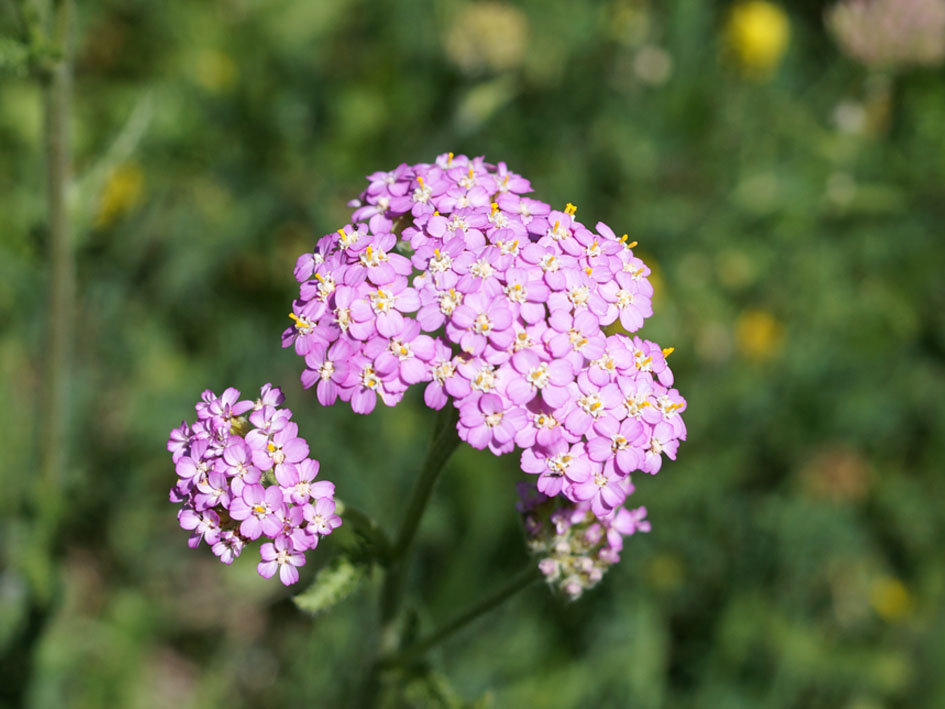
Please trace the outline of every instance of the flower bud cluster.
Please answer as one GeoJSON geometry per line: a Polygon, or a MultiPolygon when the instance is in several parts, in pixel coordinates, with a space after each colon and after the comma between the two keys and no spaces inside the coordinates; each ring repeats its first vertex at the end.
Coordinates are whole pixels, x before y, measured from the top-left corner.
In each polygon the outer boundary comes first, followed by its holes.
{"type": "MultiPolygon", "coordinates": [[[[608,568],[619,561],[619,554],[623,547],[623,537],[638,532],[650,532],[650,524],[646,519],[646,507],[628,509],[622,506],[614,509],[602,518],[596,516],[588,502],[574,502],[549,497],[537,491],[533,485],[521,483],[519,487],[520,500],[517,507],[522,516],[528,547],[533,554],[539,557],[539,568],[549,584],[571,600],[575,600],[599,582],[608,568]]],[[[628,477],[621,483],[627,496],[634,490],[628,477]]]]}
{"type": "Polygon", "coordinates": [[[577,220],[574,204],[559,210],[527,196],[531,183],[501,164],[446,153],[431,164],[404,165],[368,176],[369,186],[353,204],[352,223],[320,239],[314,251],[299,257],[294,274],[301,285],[282,343],[304,357],[303,386],[314,387],[320,404],[348,401],[356,413],[370,413],[379,398],[389,407],[398,403],[410,385],[426,381],[425,404],[438,410],[451,401],[459,410],[458,434],[471,445],[500,455],[521,447],[521,469],[535,476],[541,493],[586,503],[602,519],[624,502],[627,476],[633,471],[659,472],[664,454],[673,459],[686,430],[680,415],[687,403],[674,388],[666,351],[653,342],[622,333],[607,335],[602,329],[618,321],[627,334],[638,330],[652,313],[649,268],[632,252],[635,245],[599,221],[592,231],[577,220]]]}
{"type": "Polygon", "coordinates": [[[316,479],[320,464],[309,456],[309,445],[299,436],[290,410],[280,407],[284,399],[280,390],[266,384],[255,401],[239,399],[240,391],[229,387],[219,397],[207,389],[196,406],[197,420],[191,425],[185,421],[171,432],[168,445],[179,480],[170,492],[170,501],[182,504],[177,517],[181,527],[192,532],[188,545],[195,549],[204,539],[223,563],[229,564],[240,555],[246,544],[263,536],[271,540],[261,546],[258,573],[269,579],[278,570],[281,581],[288,586],[299,579],[297,567],[305,564],[305,552],[316,547],[320,536],[328,535],[341,524],[341,518],[335,514],[334,483],[316,479]]]}

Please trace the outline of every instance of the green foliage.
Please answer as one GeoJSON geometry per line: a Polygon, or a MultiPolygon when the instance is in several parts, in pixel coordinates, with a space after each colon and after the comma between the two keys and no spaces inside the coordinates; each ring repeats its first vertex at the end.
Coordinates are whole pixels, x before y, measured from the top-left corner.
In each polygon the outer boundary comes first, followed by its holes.
{"type": "Polygon", "coordinates": [[[24,44],[14,39],[0,36],[0,78],[8,76],[21,77],[27,73],[29,61],[29,48],[24,44]]]}
{"type": "Polygon", "coordinates": [[[370,566],[362,563],[355,563],[345,555],[338,555],[330,563],[318,571],[314,581],[307,589],[293,597],[293,601],[299,609],[311,614],[316,614],[329,610],[362,587],[370,576],[370,566]]]}

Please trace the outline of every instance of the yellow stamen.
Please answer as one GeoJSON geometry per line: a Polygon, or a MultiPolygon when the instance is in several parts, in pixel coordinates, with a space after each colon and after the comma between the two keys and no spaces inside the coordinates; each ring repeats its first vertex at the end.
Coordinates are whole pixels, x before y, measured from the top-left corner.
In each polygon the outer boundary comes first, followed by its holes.
{"type": "Polygon", "coordinates": [[[275,447],[273,443],[269,442],[267,446],[269,452],[273,452],[275,451],[275,447]]]}
{"type": "Polygon", "coordinates": [[[651,403],[649,401],[645,401],[638,404],[638,408],[643,408],[649,406],[651,406],[651,403]]]}
{"type": "Polygon", "coordinates": [[[440,216],[440,214],[438,210],[435,210],[434,212],[434,216],[440,216]]]}
{"type": "Polygon", "coordinates": [[[343,237],[347,235],[346,234],[343,228],[339,228],[337,231],[337,233],[343,237]]]}
{"type": "Polygon", "coordinates": [[[634,241],[627,244],[628,249],[629,248],[634,248],[638,245],[638,241],[634,241]]]}
{"type": "Polygon", "coordinates": [[[577,209],[576,205],[572,204],[573,203],[567,202],[564,212],[573,217],[576,213],[577,209]]]}
{"type": "Polygon", "coordinates": [[[318,281],[324,283],[324,279],[322,275],[317,273],[315,273],[314,276],[318,281]]]}
{"type": "Polygon", "coordinates": [[[449,152],[448,155],[448,164],[449,166],[452,162],[454,157],[454,153],[453,152],[449,152]]]}
{"type": "Polygon", "coordinates": [[[628,234],[624,233],[620,238],[621,241],[626,242],[628,238],[628,234]]]}
{"type": "Polygon", "coordinates": [[[474,174],[474,170],[473,167],[470,167],[468,171],[468,176],[469,178],[473,178],[474,174]]]}
{"type": "Polygon", "coordinates": [[[420,188],[423,188],[424,186],[424,181],[423,177],[419,176],[417,178],[420,188]]]}
{"type": "Polygon", "coordinates": [[[638,367],[642,367],[641,368],[650,364],[652,360],[652,356],[651,356],[649,357],[648,357],[638,364],[638,367]]]}
{"type": "Polygon", "coordinates": [[[302,328],[303,327],[307,327],[295,313],[290,312],[287,316],[291,319],[296,323],[296,327],[302,328]]]}
{"type": "Polygon", "coordinates": [[[667,357],[675,351],[675,347],[667,347],[662,350],[663,356],[667,357]]]}
{"type": "Polygon", "coordinates": [[[369,244],[366,248],[366,252],[368,259],[370,259],[372,255],[372,248],[369,244]]]}
{"type": "Polygon", "coordinates": [[[589,277],[592,273],[593,269],[590,267],[586,267],[585,270],[586,273],[589,277]]]}
{"type": "Polygon", "coordinates": [[[553,231],[557,232],[560,226],[560,220],[559,220],[555,222],[554,226],[553,231]]]}
{"type": "Polygon", "coordinates": [[[438,248],[436,248],[435,247],[434,252],[436,258],[440,258],[440,252],[438,248]]]}
{"type": "Polygon", "coordinates": [[[641,267],[641,268],[634,272],[633,275],[635,276],[639,276],[642,274],[645,269],[645,267],[641,267]]]}
{"type": "Polygon", "coordinates": [[[515,249],[517,249],[519,244],[519,240],[514,240],[512,246],[515,249]]]}
{"type": "Polygon", "coordinates": [[[493,202],[491,205],[491,215],[494,216],[499,209],[497,202],[493,202]]]}

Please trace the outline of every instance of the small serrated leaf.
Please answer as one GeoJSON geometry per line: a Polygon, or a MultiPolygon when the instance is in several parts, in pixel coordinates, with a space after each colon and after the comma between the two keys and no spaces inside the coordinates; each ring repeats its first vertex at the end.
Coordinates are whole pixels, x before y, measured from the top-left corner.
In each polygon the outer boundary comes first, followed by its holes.
{"type": "Polygon", "coordinates": [[[344,503],[336,498],[336,513],[342,516],[344,523],[333,537],[333,542],[339,544],[351,561],[357,564],[367,564],[378,563],[385,566],[388,562],[391,554],[389,540],[384,532],[373,519],[360,510],[344,503]]]}
{"type": "Polygon", "coordinates": [[[370,577],[370,566],[353,562],[346,555],[340,555],[319,571],[313,584],[303,592],[292,598],[299,610],[314,614],[324,611],[339,603],[356,591],[370,577]]]}

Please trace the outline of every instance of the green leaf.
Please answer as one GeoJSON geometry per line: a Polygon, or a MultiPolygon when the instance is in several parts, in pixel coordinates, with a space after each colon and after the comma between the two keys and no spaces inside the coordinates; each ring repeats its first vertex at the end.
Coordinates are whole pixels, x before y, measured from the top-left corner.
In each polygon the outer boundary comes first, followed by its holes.
{"type": "Polygon", "coordinates": [[[340,515],[344,522],[340,529],[336,531],[333,541],[339,545],[353,562],[366,564],[375,563],[385,565],[389,562],[391,551],[389,538],[374,520],[361,510],[336,499],[336,514],[340,515]]]}
{"type": "Polygon", "coordinates": [[[23,76],[27,73],[29,62],[29,50],[27,46],[21,42],[7,37],[0,37],[0,76],[23,76]]]}
{"type": "Polygon", "coordinates": [[[347,555],[340,555],[319,571],[313,584],[307,589],[293,598],[296,605],[300,610],[314,614],[324,611],[339,603],[359,589],[363,583],[369,579],[371,566],[353,562],[347,555]]]}

